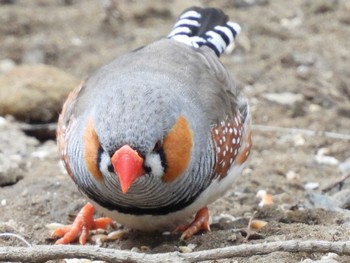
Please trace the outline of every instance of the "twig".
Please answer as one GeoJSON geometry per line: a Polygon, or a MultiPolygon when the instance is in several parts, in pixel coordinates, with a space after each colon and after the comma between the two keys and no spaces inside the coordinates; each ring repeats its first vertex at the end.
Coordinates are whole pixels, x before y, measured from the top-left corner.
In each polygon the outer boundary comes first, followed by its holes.
{"type": "Polygon", "coordinates": [[[42,246],[24,247],[0,247],[0,261],[5,261],[12,262],[17,261],[30,263],[61,259],[76,258],[88,258],[92,260],[103,260],[109,262],[132,262],[137,263],[141,262],[145,263],[162,262],[199,262],[207,260],[215,260],[227,258],[252,256],[255,255],[264,255],[279,251],[294,253],[298,252],[317,253],[325,253],[332,252],[341,255],[350,255],[350,241],[344,242],[318,241],[307,241],[292,240],[288,241],[282,241],[254,244],[246,244],[189,253],[172,252],[168,253],[152,254],[139,253],[129,251],[86,246],[63,245],[51,246],[46,245],[42,246]]]}
{"type": "Polygon", "coordinates": [[[342,185],[346,179],[350,178],[350,173],[348,174],[347,174],[343,176],[339,179],[334,182],[331,183],[327,186],[322,189],[322,192],[325,193],[329,191],[335,187],[339,185],[342,185]]]}
{"type": "Polygon", "coordinates": [[[330,138],[346,140],[350,140],[350,134],[343,134],[332,132],[320,131],[316,131],[304,129],[294,128],[288,128],[275,126],[271,126],[255,124],[251,127],[255,130],[268,131],[282,132],[287,133],[300,134],[300,133],[307,136],[321,136],[330,138]]]}
{"type": "Polygon", "coordinates": [[[28,246],[30,247],[31,245],[29,242],[25,240],[26,239],[21,236],[17,234],[11,233],[0,233],[0,238],[3,237],[12,237],[16,238],[20,240],[28,246]]]}

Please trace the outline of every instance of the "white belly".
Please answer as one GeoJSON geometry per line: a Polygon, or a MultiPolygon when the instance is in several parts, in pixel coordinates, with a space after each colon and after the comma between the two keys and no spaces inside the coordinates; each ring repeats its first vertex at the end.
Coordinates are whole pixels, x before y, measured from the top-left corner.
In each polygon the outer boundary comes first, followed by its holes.
{"type": "Polygon", "coordinates": [[[239,166],[241,167],[233,166],[230,168],[226,177],[221,180],[214,180],[210,185],[192,204],[181,210],[164,215],[136,215],[121,213],[114,211],[107,210],[91,200],[97,210],[103,212],[106,216],[110,217],[118,223],[119,223],[130,228],[145,231],[172,231],[178,226],[190,222],[197,211],[211,203],[224,194],[227,190],[231,188],[233,183],[243,169],[243,165],[239,166]]]}

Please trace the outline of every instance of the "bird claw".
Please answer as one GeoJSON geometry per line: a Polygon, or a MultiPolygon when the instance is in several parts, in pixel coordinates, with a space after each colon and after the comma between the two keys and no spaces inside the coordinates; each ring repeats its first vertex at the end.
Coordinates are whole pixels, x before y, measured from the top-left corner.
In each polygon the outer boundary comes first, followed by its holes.
{"type": "Polygon", "coordinates": [[[191,237],[195,234],[202,230],[206,231],[210,231],[209,219],[209,215],[208,208],[204,207],[197,212],[195,218],[191,224],[180,226],[176,228],[176,231],[183,232],[180,238],[181,240],[185,240],[191,237]]]}
{"type": "Polygon", "coordinates": [[[105,229],[108,225],[112,223],[112,219],[106,217],[102,218],[99,218],[95,220],[93,219],[94,209],[93,205],[91,203],[87,203],[80,211],[76,217],[72,225],[65,227],[56,229],[51,235],[51,237],[56,238],[61,237],[54,244],[68,244],[76,240],[79,236],[79,243],[82,245],[86,244],[89,235],[89,231],[95,229],[101,228],[105,229]]]}

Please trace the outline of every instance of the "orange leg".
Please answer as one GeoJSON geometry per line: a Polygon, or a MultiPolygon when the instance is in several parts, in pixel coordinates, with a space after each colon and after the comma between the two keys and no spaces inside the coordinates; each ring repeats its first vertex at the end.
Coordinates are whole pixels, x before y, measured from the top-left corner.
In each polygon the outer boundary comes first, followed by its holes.
{"type": "Polygon", "coordinates": [[[180,239],[183,240],[190,238],[192,236],[197,233],[201,230],[210,231],[209,220],[209,212],[207,207],[204,207],[197,212],[195,218],[191,224],[183,226],[179,226],[176,230],[179,231],[183,231],[183,232],[180,239]]]}
{"type": "Polygon", "coordinates": [[[103,228],[105,229],[108,225],[112,223],[112,219],[106,217],[104,218],[100,218],[95,220],[93,219],[94,209],[93,205],[91,203],[87,203],[81,210],[76,217],[72,225],[64,228],[57,229],[52,233],[51,237],[62,237],[57,240],[55,244],[68,244],[76,240],[79,236],[79,243],[82,245],[86,244],[88,237],[90,229],[91,230],[99,228],[103,228]]]}

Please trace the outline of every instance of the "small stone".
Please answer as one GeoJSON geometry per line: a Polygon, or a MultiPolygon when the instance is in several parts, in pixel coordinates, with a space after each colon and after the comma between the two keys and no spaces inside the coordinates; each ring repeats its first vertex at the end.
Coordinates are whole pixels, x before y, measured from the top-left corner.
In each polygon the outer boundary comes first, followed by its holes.
{"type": "Polygon", "coordinates": [[[254,221],[253,219],[250,225],[250,227],[256,230],[260,230],[262,228],[267,225],[267,222],[262,220],[258,220],[254,219],[254,221]]]}
{"type": "Polygon", "coordinates": [[[236,234],[234,234],[230,235],[227,239],[227,241],[232,242],[238,241],[236,240],[238,239],[236,234]]]}
{"type": "Polygon", "coordinates": [[[312,112],[318,112],[323,109],[322,108],[320,105],[316,104],[310,104],[309,107],[309,111],[312,112]]]}
{"type": "Polygon", "coordinates": [[[5,73],[12,69],[16,66],[16,64],[13,60],[9,59],[4,59],[0,60],[0,74],[3,73],[5,73]]]}
{"type": "Polygon", "coordinates": [[[305,184],[304,187],[306,190],[314,190],[318,188],[319,187],[319,183],[317,182],[309,182],[305,184]]]}
{"type": "Polygon", "coordinates": [[[150,252],[151,250],[152,249],[148,246],[142,245],[144,246],[140,246],[140,251],[143,252],[150,252]]]}
{"type": "Polygon", "coordinates": [[[139,248],[135,247],[134,246],[131,250],[131,252],[137,252],[137,253],[141,252],[139,248]]]}
{"type": "Polygon", "coordinates": [[[347,159],[343,162],[338,165],[338,170],[343,174],[349,174],[350,172],[350,158],[347,159]]]}
{"type": "Polygon", "coordinates": [[[287,180],[290,181],[300,181],[300,175],[296,173],[293,171],[288,171],[286,175],[287,180]]]}
{"type": "Polygon", "coordinates": [[[1,202],[1,206],[6,206],[7,204],[7,200],[6,199],[2,199],[1,202]]]}
{"type": "Polygon", "coordinates": [[[115,240],[123,238],[123,236],[127,233],[129,232],[126,230],[117,230],[112,232],[110,232],[107,236],[109,241],[110,240],[115,240]]]}
{"type": "Polygon", "coordinates": [[[107,241],[108,237],[107,239],[107,235],[103,234],[95,234],[97,235],[92,235],[91,237],[91,241],[98,245],[100,245],[106,241],[107,241]]]}
{"type": "Polygon", "coordinates": [[[20,166],[19,162],[12,161],[10,156],[4,154],[0,154],[0,187],[3,186],[12,185],[17,183],[23,176],[23,171],[20,166]]]}
{"type": "Polygon", "coordinates": [[[290,106],[296,104],[297,102],[301,102],[304,100],[304,96],[301,94],[297,94],[288,92],[285,92],[281,93],[267,93],[263,95],[264,98],[271,102],[272,102],[285,106],[290,106]]]}
{"type": "Polygon", "coordinates": [[[332,165],[338,165],[339,163],[339,162],[335,157],[322,155],[316,155],[314,158],[315,162],[319,164],[332,165]]]}
{"type": "Polygon", "coordinates": [[[186,246],[179,246],[179,248],[180,252],[185,253],[191,253],[193,251],[190,247],[186,246]]]}
{"type": "Polygon", "coordinates": [[[60,223],[53,222],[55,223],[50,223],[45,225],[46,228],[53,231],[57,229],[66,227],[68,226],[60,223]]]}

